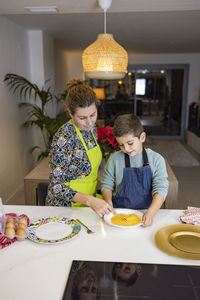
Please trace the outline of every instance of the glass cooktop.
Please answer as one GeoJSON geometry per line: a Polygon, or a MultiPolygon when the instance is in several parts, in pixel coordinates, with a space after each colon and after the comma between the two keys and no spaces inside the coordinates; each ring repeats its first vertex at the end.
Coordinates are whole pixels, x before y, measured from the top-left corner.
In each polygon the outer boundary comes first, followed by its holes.
{"type": "Polygon", "coordinates": [[[94,300],[98,299],[107,300],[139,300],[143,299],[168,300],[200,300],[200,267],[196,266],[185,266],[173,265],[155,264],[133,263],[103,262],[89,261],[73,261],[62,300],[94,300]]]}

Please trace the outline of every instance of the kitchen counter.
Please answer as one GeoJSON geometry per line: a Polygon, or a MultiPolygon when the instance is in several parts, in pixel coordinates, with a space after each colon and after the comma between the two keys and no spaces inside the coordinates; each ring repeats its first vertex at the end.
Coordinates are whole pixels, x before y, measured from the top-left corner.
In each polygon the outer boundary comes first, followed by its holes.
{"type": "Polygon", "coordinates": [[[5,206],[6,213],[27,214],[32,221],[41,217],[58,216],[64,217],[72,219],[78,218],[96,232],[93,234],[87,234],[86,230],[82,227],[80,233],[72,239],[59,244],[47,245],[35,243],[27,239],[23,241],[18,241],[0,251],[0,283],[1,299],[6,300],[33,300],[37,299],[42,300],[61,300],[71,265],[72,260],[90,260],[99,261],[122,262],[155,263],[162,264],[191,265],[200,266],[200,260],[188,260],[169,255],[163,252],[156,247],[154,240],[155,233],[161,228],[167,225],[176,224],[180,223],[179,218],[183,211],[162,209],[155,216],[153,225],[145,228],[141,226],[133,229],[122,229],[113,227],[108,225],[94,213],[91,208],[82,208],[76,207],[70,208],[30,206],[5,206]]]}

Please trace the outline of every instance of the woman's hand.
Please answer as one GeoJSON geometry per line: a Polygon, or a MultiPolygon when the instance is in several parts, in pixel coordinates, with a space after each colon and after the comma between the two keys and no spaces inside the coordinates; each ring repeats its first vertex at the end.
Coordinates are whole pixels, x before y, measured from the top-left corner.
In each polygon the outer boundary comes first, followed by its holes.
{"type": "Polygon", "coordinates": [[[106,214],[107,214],[111,213],[116,214],[116,213],[112,206],[107,203],[107,202],[102,199],[93,197],[91,200],[90,205],[91,208],[101,217],[102,217],[106,214]]]}
{"type": "Polygon", "coordinates": [[[147,212],[143,214],[142,221],[143,223],[141,224],[145,227],[152,225],[153,221],[153,217],[149,212],[148,214],[148,210],[147,212]]]}
{"type": "Polygon", "coordinates": [[[74,197],[74,202],[78,202],[79,203],[84,204],[90,207],[101,217],[102,217],[106,214],[108,214],[112,212],[114,214],[116,214],[115,210],[113,209],[112,205],[108,204],[105,200],[99,198],[93,197],[95,196],[88,195],[81,193],[78,192],[74,197]]]}

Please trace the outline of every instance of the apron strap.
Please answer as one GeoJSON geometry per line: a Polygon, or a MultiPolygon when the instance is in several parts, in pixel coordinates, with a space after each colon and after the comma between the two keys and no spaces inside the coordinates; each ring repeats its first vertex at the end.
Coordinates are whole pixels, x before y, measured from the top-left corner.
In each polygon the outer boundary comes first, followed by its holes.
{"type": "Polygon", "coordinates": [[[143,153],[142,151],[143,159],[143,166],[145,166],[149,165],[147,154],[145,149],[143,146],[143,153]]]}
{"type": "MultiPolygon", "coordinates": [[[[73,119],[72,118],[72,122],[79,137],[84,147],[86,152],[88,151],[88,149],[86,145],[82,135],[80,131],[76,125],[73,119]]],[[[92,135],[96,145],[97,147],[97,142],[92,130],[91,131],[92,135]]]]}
{"type": "MultiPolygon", "coordinates": [[[[145,166],[149,165],[147,154],[145,148],[143,147],[142,155],[143,157],[143,166],[145,166]]],[[[125,153],[125,168],[130,168],[130,159],[129,155],[125,153]]]]}
{"type": "Polygon", "coordinates": [[[129,156],[125,153],[125,168],[130,168],[130,160],[129,156]]]}

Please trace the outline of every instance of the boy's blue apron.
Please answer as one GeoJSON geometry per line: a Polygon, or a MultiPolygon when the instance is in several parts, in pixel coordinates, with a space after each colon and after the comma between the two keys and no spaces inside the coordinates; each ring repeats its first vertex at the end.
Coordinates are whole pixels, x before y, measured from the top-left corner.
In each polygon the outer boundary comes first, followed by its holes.
{"type": "Polygon", "coordinates": [[[122,183],[120,188],[116,195],[112,198],[114,208],[122,208],[141,209],[145,209],[149,207],[152,201],[152,193],[151,195],[152,187],[152,174],[151,169],[149,165],[146,151],[143,147],[143,153],[142,151],[143,159],[143,167],[139,168],[130,167],[130,160],[129,156],[125,153],[125,167],[123,175],[122,183]]]}

